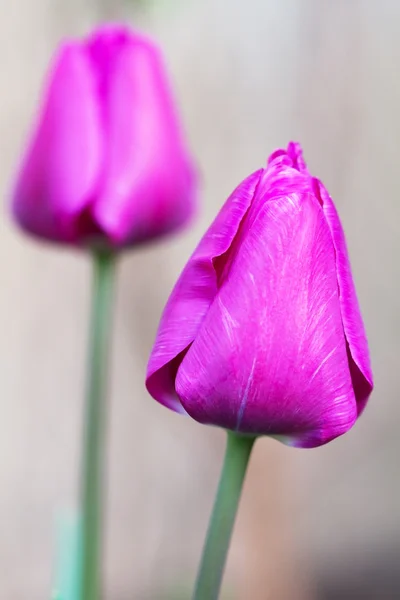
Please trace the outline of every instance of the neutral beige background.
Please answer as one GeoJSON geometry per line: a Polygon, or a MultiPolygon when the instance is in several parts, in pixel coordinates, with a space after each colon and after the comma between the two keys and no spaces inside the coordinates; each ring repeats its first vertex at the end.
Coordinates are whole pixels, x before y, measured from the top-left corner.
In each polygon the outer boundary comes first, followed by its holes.
{"type": "MultiPolygon", "coordinates": [[[[162,307],[177,276],[193,246],[230,191],[247,174],[264,163],[269,151],[293,138],[302,141],[310,168],[323,179],[336,200],[347,234],[356,282],[370,340],[377,389],[362,420],[350,434],[326,447],[312,451],[296,451],[267,440],[260,441],[249,475],[230,559],[229,579],[243,599],[358,598],[398,598],[399,582],[390,578],[400,556],[399,417],[400,350],[399,283],[400,227],[399,140],[400,73],[399,3],[395,0],[186,0],[154,1],[148,10],[105,0],[0,0],[1,93],[0,98],[0,184],[4,200],[39,91],[40,83],[53,47],[65,34],[80,34],[103,17],[126,17],[159,38],[164,47],[202,179],[201,212],[194,228],[163,245],[130,253],[120,266],[113,364],[107,526],[106,573],[107,600],[156,600],[160,589],[172,589],[177,581],[192,582],[218,474],[223,448],[223,435],[176,416],[155,404],[143,389],[144,369],[162,307]],[[340,590],[322,593],[321,580],[340,590]],[[384,576],[379,592],[370,590],[384,576]]],[[[41,600],[49,597],[54,559],[54,522],[59,509],[73,507],[76,499],[86,327],[90,269],[85,256],[35,244],[14,230],[4,209],[0,229],[0,600],[41,600]]]]}

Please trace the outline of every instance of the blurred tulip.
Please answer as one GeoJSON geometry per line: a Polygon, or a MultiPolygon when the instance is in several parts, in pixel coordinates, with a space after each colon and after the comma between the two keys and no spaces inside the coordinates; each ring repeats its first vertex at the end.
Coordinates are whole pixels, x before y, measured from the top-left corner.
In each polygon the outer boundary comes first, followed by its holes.
{"type": "Polygon", "coordinates": [[[57,242],[85,245],[98,240],[116,247],[135,244],[167,233],[184,225],[192,215],[194,208],[194,168],[185,146],[168,84],[160,51],[150,40],[121,26],[107,26],[99,29],[83,41],[69,41],[61,45],[50,71],[46,92],[36,128],[19,173],[13,195],[13,212],[20,225],[31,234],[57,242]]]}
{"type": "Polygon", "coordinates": [[[373,387],[368,347],[350,268],[343,230],[333,203],[322,183],[309,174],[297,144],[290,143],[287,150],[279,150],[272,154],[265,169],[260,169],[242,182],[229,198],[188,262],[173,291],[165,309],[148,366],[147,387],[151,395],[161,403],[178,412],[187,413],[200,422],[219,426],[245,434],[275,436],[292,445],[311,447],[326,443],[350,429],[363,409],[373,387]]]}

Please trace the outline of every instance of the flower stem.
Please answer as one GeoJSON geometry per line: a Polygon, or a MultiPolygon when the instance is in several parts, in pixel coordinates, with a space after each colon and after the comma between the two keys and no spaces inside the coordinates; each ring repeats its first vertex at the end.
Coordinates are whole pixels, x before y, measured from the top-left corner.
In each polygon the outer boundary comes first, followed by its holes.
{"type": "Polygon", "coordinates": [[[227,443],[224,462],[217,493],[207,535],[195,589],[193,600],[214,600],[218,599],[231,536],[246,472],[255,437],[247,437],[228,431],[227,443]]]}
{"type": "Polygon", "coordinates": [[[100,600],[101,588],[102,504],[104,460],[104,441],[106,425],[106,391],[109,343],[110,339],[112,306],[116,257],[111,251],[98,250],[93,254],[94,277],[93,286],[89,346],[88,376],[85,411],[81,492],[82,526],[80,578],[80,600],[100,600]]]}

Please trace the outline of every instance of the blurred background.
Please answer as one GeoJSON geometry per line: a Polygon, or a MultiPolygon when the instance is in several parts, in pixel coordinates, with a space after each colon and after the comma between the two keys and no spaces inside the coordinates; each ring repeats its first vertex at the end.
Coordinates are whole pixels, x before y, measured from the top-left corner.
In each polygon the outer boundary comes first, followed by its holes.
{"type": "Polygon", "coordinates": [[[143,384],[145,367],[163,305],[179,272],[205,228],[239,180],[265,163],[268,153],[294,139],[302,142],[310,169],[324,181],[337,204],[346,231],[355,279],[370,341],[376,390],[363,417],[350,434],[317,451],[294,450],[267,439],[258,441],[245,488],[226,575],[226,598],[241,600],[382,600],[400,598],[399,382],[400,326],[399,306],[400,204],[399,152],[400,58],[400,3],[393,0],[141,0],[0,0],[0,58],[2,75],[0,101],[0,185],[4,201],[0,232],[0,600],[41,600],[49,598],[55,563],[55,526],[58,512],[76,505],[90,265],[84,254],[42,246],[21,236],[12,226],[5,206],[12,177],[52,51],[62,36],[82,34],[102,19],[124,19],[156,36],[164,47],[193,152],[197,157],[202,180],[201,211],[194,228],[167,242],[129,253],[120,264],[111,389],[105,566],[106,600],[174,600],[189,598],[222,459],[225,435],[168,412],[148,397],[143,384]]]}

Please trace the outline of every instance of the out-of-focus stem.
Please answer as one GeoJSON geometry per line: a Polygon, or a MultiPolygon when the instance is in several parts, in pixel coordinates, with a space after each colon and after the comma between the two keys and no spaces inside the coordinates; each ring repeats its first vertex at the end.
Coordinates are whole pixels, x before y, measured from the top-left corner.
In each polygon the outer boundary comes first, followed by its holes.
{"type": "Polygon", "coordinates": [[[88,377],[85,410],[81,491],[82,528],[80,572],[79,600],[101,600],[101,573],[103,486],[106,415],[106,391],[108,364],[108,352],[110,343],[111,321],[116,255],[107,250],[95,250],[94,255],[94,274],[89,345],[88,377]]]}

